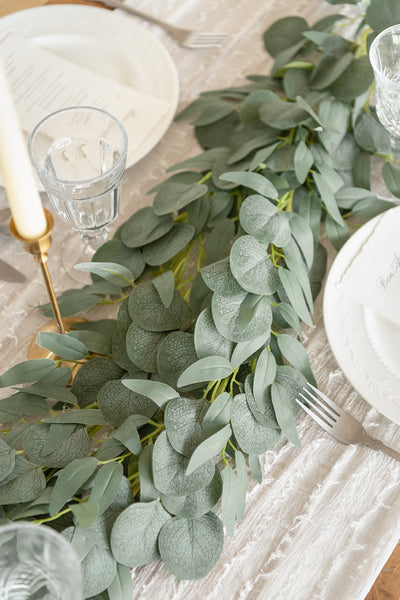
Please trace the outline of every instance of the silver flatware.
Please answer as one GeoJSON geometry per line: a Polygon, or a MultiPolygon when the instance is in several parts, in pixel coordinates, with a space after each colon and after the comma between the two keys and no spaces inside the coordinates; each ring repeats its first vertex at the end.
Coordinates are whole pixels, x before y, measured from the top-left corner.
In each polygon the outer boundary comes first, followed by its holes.
{"type": "Polygon", "coordinates": [[[167,31],[173,37],[183,46],[192,49],[197,49],[217,47],[221,47],[227,38],[227,34],[214,32],[200,32],[190,29],[181,28],[164,21],[130,6],[119,0],[98,0],[99,3],[107,7],[112,8],[119,9],[127,13],[144,19],[156,24],[167,31]]]}
{"type": "Polygon", "coordinates": [[[361,444],[369,446],[370,448],[384,452],[396,460],[400,460],[400,454],[394,450],[368,434],[360,423],[348,413],[339,408],[333,401],[315,387],[307,382],[299,395],[301,399],[297,398],[296,401],[320,426],[332,436],[339,441],[346,444],[361,444]]]}
{"type": "Polygon", "coordinates": [[[0,258],[0,279],[11,282],[20,283],[26,281],[26,276],[24,275],[16,269],[6,262],[0,258]]]}

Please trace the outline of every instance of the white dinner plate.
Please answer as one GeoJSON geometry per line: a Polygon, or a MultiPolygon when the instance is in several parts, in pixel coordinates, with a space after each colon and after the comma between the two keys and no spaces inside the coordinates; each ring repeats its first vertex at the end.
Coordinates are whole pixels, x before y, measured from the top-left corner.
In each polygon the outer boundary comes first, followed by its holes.
{"type": "Polygon", "coordinates": [[[393,422],[400,424],[400,327],[380,316],[375,312],[359,303],[341,291],[337,286],[344,272],[372,230],[379,216],[364,225],[347,241],[338,254],[329,272],[324,293],[323,307],[325,327],[329,343],[340,367],[352,385],[369,404],[393,422]]]}
{"type": "Polygon", "coordinates": [[[0,19],[0,32],[10,31],[23,36],[39,46],[98,74],[139,91],[147,93],[167,102],[168,106],[167,110],[142,144],[128,153],[127,167],[132,166],[149,152],[163,136],[174,117],[179,97],[179,81],[176,67],[169,53],[162,43],[133,19],[122,14],[91,6],[75,5],[51,5],[37,7],[16,12],[0,19]]]}

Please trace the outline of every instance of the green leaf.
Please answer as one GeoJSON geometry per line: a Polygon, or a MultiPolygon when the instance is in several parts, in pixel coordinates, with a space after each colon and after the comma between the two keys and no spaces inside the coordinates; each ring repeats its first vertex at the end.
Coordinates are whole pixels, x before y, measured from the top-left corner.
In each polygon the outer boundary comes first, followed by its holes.
{"type": "Polygon", "coordinates": [[[231,417],[232,401],[231,395],[227,392],[219,394],[209,407],[204,417],[201,425],[203,433],[208,436],[209,436],[223,428],[227,424],[229,423],[231,417]]]}
{"type": "Polygon", "coordinates": [[[218,454],[225,446],[232,433],[231,426],[228,424],[221,429],[207,438],[196,447],[190,458],[187,469],[186,474],[189,475],[204,463],[218,454]]]}
{"type": "Polygon", "coordinates": [[[278,193],[276,189],[266,177],[258,173],[239,171],[234,171],[232,172],[225,172],[219,177],[225,181],[226,181],[235,183],[246,187],[268,198],[275,199],[278,197],[278,193]]]}
{"type": "Polygon", "coordinates": [[[161,529],[158,542],[161,557],[169,571],[179,579],[199,579],[205,576],[214,566],[222,553],[224,536],[222,523],[213,512],[208,513],[192,520],[179,517],[174,517],[165,523],[161,529]]]}
{"type": "Polygon", "coordinates": [[[143,247],[142,252],[145,262],[149,265],[154,266],[158,266],[169,261],[177,254],[185,248],[194,236],[195,229],[192,225],[183,223],[176,223],[163,237],[143,247]]]}
{"type": "Polygon", "coordinates": [[[172,304],[175,288],[175,282],[173,272],[169,270],[154,278],[152,282],[156,289],[165,308],[167,308],[172,304]]]}
{"type": "Polygon", "coordinates": [[[234,399],[231,421],[233,432],[242,450],[250,454],[261,454],[272,448],[279,438],[280,432],[275,428],[270,427],[258,422],[254,417],[249,408],[247,403],[245,394],[237,394],[234,399]]]}
{"type": "Polygon", "coordinates": [[[211,510],[218,501],[221,496],[222,490],[222,481],[219,469],[216,467],[214,476],[210,483],[204,488],[188,495],[182,496],[161,495],[161,500],[167,511],[178,516],[190,519],[199,517],[211,510]]]}
{"type": "Polygon", "coordinates": [[[352,173],[353,181],[355,186],[364,188],[368,190],[371,188],[371,157],[369,153],[361,149],[354,159],[352,169],[352,173]]]}
{"type": "Polygon", "coordinates": [[[70,507],[73,514],[76,522],[82,530],[85,530],[93,524],[99,514],[99,508],[97,503],[92,501],[88,501],[80,504],[74,504],[70,507]]]}
{"type": "Polygon", "coordinates": [[[328,214],[326,215],[325,224],[327,234],[335,249],[339,251],[343,245],[348,239],[350,237],[350,233],[349,228],[345,221],[341,226],[328,214]]]}
{"type": "Polygon", "coordinates": [[[158,499],[159,493],[155,488],[153,476],[153,456],[154,444],[144,446],[140,455],[138,463],[140,486],[140,502],[151,502],[158,499]]]}
{"type": "Polygon", "coordinates": [[[166,432],[162,432],[157,439],[154,446],[153,457],[153,472],[155,487],[162,493],[169,495],[176,495],[183,496],[204,488],[209,484],[214,475],[215,468],[214,461],[210,460],[199,467],[190,475],[186,475],[186,469],[190,459],[175,451],[168,440],[166,432]]]}
{"type": "Polygon", "coordinates": [[[55,516],[60,510],[87,481],[97,467],[97,460],[93,457],[87,457],[75,460],[59,472],[58,476],[51,495],[49,507],[49,512],[50,516],[55,516]]]}
{"type": "Polygon", "coordinates": [[[158,501],[144,503],[137,502],[127,507],[117,518],[112,529],[110,542],[113,555],[118,562],[129,567],[137,567],[146,564],[159,556],[157,544],[157,539],[161,528],[170,518],[167,512],[163,509],[158,501]]]}
{"type": "Polygon", "coordinates": [[[105,334],[99,331],[91,330],[84,330],[82,329],[78,331],[72,331],[68,332],[68,336],[78,340],[90,351],[99,354],[106,355],[110,355],[112,352],[112,347],[111,338],[105,334]]]}
{"type": "Polygon", "coordinates": [[[75,338],[71,338],[68,334],[63,334],[43,331],[37,334],[37,344],[49,350],[58,356],[67,360],[76,361],[86,358],[88,350],[84,343],[75,338]]]}
{"type": "Polygon", "coordinates": [[[131,572],[127,567],[118,563],[117,565],[115,577],[107,589],[108,595],[109,600],[132,600],[134,591],[133,582],[131,572]]]}
{"type": "Polygon", "coordinates": [[[368,7],[366,11],[366,22],[375,32],[379,32],[390,26],[400,22],[400,6],[396,0],[374,0],[368,7]]]}
{"type": "Polygon", "coordinates": [[[65,467],[73,460],[82,458],[88,454],[91,446],[91,439],[85,427],[77,426],[74,424],[59,424],[37,423],[26,432],[23,441],[23,446],[26,456],[35,464],[53,468],[61,468],[65,467]]]}
{"type": "Polygon", "coordinates": [[[212,355],[221,356],[229,360],[232,352],[233,344],[218,332],[215,326],[210,308],[206,308],[201,312],[196,321],[194,335],[194,342],[196,351],[198,358],[203,358],[212,355]]]}
{"type": "Polygon", "coordinates": [[[286,101],[282,100],[278,95],[273,92],[269,92],[270,99],[261,106],[259,111],[261,120],[265,123],[279,130],[293,128],[305,122],[309,117],[309,113],[296,102],[286,101]]]}
{"type": "Polygon", "coordinates": [[[230,362],[226,358],[219,356],[208,356],[198,360],[185,369],[178,379],[178,386],[180,387],[192,384],[222,379],[229,376],[232,372],[232,368],[230,362]]]}
{"type": "Polygon", "coordinates": [[[260,463],[259,458],[257,455],[253,454],[249,454],[248,458],[249,462],[249,465],[254,478],[260,485],[262,482],[262,472],[260,463]]]}
{"type": "Polygon", "coordinates": [[[371,153],[375,152],[379,154],[387,155],[391,153],[390,135],[373,114],[363,112],[359,118],[354,128],[354,138],[358,145],[363,149],[371,153]]]}
{"type": "Polygon", "coordinates": [[[268,243],[272,243],[278,246],[284,246],[290,238],[290,230],[288,221],[277,209],[273,204],[260,195],[249,195],[243,202],[241,206],[239,215],[241,224],[243,228],[248,234],[252,235],[261,242],[268,243]]]}
{"type": "Polygon", "coordinates": [[[264,44],[267,51],[271,56],[275,57],[278,53],[303,40],[303,32],[309,28],[307,21],[303,18],[296,16],[292,17],[285,17],[274,22],[265,32],[263,36],[264,44]]]}
{"type": "MultiPolygon", "coordinates": [[[[157,410],[157,404],[148,399],[145,394],[141,394],[135,390],[131,391],[126,382],[136,381],[140,381],[138,373],[137,375],[138,379],[134,380],[126,379],[115,379],[107,382],[101,387],[97,398],[98,406],[107,421],[118,428],[130,415],[143,415],[148,418],[151,418],[157,410]]],[[[149,381],[149,384],[154,383],[149,381]]]]}
{"type": "Polygon", "coordinates": [[[313,176],[320,195],[325,205],[328,212],[331,216],[339,225],[343,225],[343,219],[339,211],[335,198],[334,193],[324,177],[320,173],[314,172],[313,176]]]}
{"type": "Polygon", "coordinates": [[[135,455],[139,455],[141,451],[141,444],[140,437],[137,430],[134,419],[133,415],[127,417],[125,421],[121,424],[119,428],[111,434],[112,437],[123,443],[126,448],[135,455]]]}
{"type": "MultiPolygon", "coordinates": [[[[33,394],[45,398],[49,398],[68,404],[77,405],[77,397],[67,389],[49,384],[43,383],[39,382],[24,388],[14,388],[16,389],[25,390],[29,395],[33,405],[35,401],[32,397],[33,394]]],[[[24,408],[22,400],[22,397],[26,397],[25,393],[23,392],[18,395],[21,397],[21,404],[18,400],[18,403],[22,409],[24,408]]],[[[48,413],[48,410],[44,411],[48,413]]],[[[40,408],[39,404],[38,408],[40,408]]],[[[43,407],[44,409],[44,402],[43,407]]]]}
{"type": "Polygon", "coordinates": [[[283,268],[278,270],[278,273],[283,287],[288,297],[291,304],[298,315],[307,325],[312,326],[312,321],[309,314],[309,310],[305,301],[302,289],[295,275],[289,270],[283,268]]]}
{"type": "Polygon", "coordinates": [[[107,510],[116,497],[120,489],[123,475],[123,468],[121,464],[116,462],[110,462],[100,466],[93,480],[93,483],[90,495],[90,501],[96,502],[98,506],[99,516],[107,510]]]}
{"type": "Polygon", "coordinates": [[[135,323],[131,323],[126,334],[126,352],[131,362],[141,370],[149,373],[153,373],[157,372],[157,353],[160,344],[167,334],[164,332],[154,332],[144,329],[135,323]]]}
{"type": "Polygon", "coordinates": [[[238,368],[242,364],[247,362],[249,358],[267,342],[270,336],[270,331],[267,332],[248,341],[242,342],[237,343],[233,351],[231,356],[231,360],[232,368],[234,369],[238,368]]]}
{"type": "Polygon", "coordinates": [[[8,446],[4,440],[0,439],[0,483],[10,475],[14,469],[15,463],[16,451],[8,446]]]}
{"type": "Polygon", "coordinates": [[[249,319],[245,325],[241,320],[243,307],[248,301],[249,294],[243,292],[234,297],[227,297],[214,293],[212,300],[212,312],[214,321],[218,331],[228,339],[234,342],[238,342],[249,341],[259,337],[259,332],[264,331],[269,333],[272,321],[272,313],[270,303],[268,297],[258,297],[253,311],[250,310],[249,319]]]}
{"type": "Polygon", "coordinates": [[[352,63],[354,59],[352,52],[349,52],[338,58],[332,55],[325,54],[316,66],[310,79],[310,86],[312,89],[321,90],[325,89],[332,85],[344,72],[352,63]]]}
{"type": "Polygon", "coordinates": [[[97,401],[97,395],[101,388],[106,382],[122,377],[125,371],[119,367],[109,359],[102,357],[96,357],[85,363],[81,366],[74,379],[71,388],[71,392],[78,398],[79,406],[83,408],[97,401]]]}
{"type": "Polygon", "coordinates": [[[275,268],[267,253],[266,248],[251,235],[245,235],[238,238],[234,243],[231,249],[230,258],[231,271],[243,289],[254,294],[265,295],[270,295],[276,291],[279,283],[277,273],[275,268]]]}
{"type": "Polygon", "coordinates": [[[311,167],[314,162],[314,158],[311,152],[308,148],[304,141],[300,141],[296,148],[294,156],[294,161],[296,176],[300,183],[304,183],[307,177],[311,167]]]}
{"type": "Polygon", "coordinates": [[[175,290],[172,302],[168,308],[165,307],[157,291],[152,283],[149,281],[141,283],[134,288],[129,298],[129,313],[132,319],[133,323],[149,331],[168,331],[174,329],[184,328],[187,324],[190,318],[190,311],[186,303],[179,292],[175,290]]]}
{"type": "Polygon", "coordinates": [[[169,442],[176,451],[183,455],[190,457],[194,449],[198,444],[201,439],[201,422],[208,408],[208,402],[202,398],[196,399],[178,397],[169,401],[165,408],[164,416],[165,426],[169,442]]]}
{"type": "Polygon", "coordinates": [[[194,183],[190,184],[175,182],[165,187],[157,193],[154,199],[153,206],[154,213],[158,216],[163,216],[182,209],[192,202],[204,196],[208,191],[208,187],[204,184],[194,183]]]}
{"type": "Polygon", "coordinates": [[[385,162],[382,168],[382,174],[385,184],[391,193],[396,197],[400,197],[400,168],[394,165],[389,162],[385,162]]]}
{"type": "Polygon", "coordinates": [[[1,481],[0,490],[0,505],[13,504],[27,502],[33,500],[41,495],[46,486],[46,481],[41,467],[38,467],[23,457],[16,455],[15,460],[14,469],[8,476],[1,481]]]}
{"type": "Polygon", "coordinates": [[[178,382],[180,377],[185,370],[196,361],[197,357],[194,344],[194,334],[182,331],[173,331],[166,336],[162,341],[159,346],[157,354],[157,369],[159,377],[166,383],[173,387],[182,387],[178,382]]]}
{"type": "Polygon", "coordinates": [[[228,246],[235,235],[235,223],[230,219],[222,219],[215,224],[207,240],[206,247],[206,263],[209,264],[220,260],[225,253],[228,246]]]}
{"type": "Polygon", "coordinates": [[[279,349],[289,362],[304,375],[304,377],[314,385],[316,385],[314,377],[311,368],[307,352],[302,344],[296,339],[294,337],[287,334],[281,334],[277,340],[279,349]]]}
{"type": "Polygon", "coordinates": [[[247,473],[247,467],[244,455],[239,451],[235,451],[235,457],[237,472],[237,484],[236,507],[236,515],[239,524],[242,520],[245,512],[245,508],[247,485],[248,474],[247,473]]]}
{"type": "Polygon", "coordinates": [[[234,536],[236,513],[237,478],[232,468],[228,464],[223,471],[223,476],[222,507],[222,519],[227,532],[230,537],[234,536]]]}
{"type": "Polygon", "coordinates": [[[201,275],[208,288],[221,295],[227,297],[232,297],[244,293],[244,291],[232,274],[230,266],[230,259],[228,257],[215,263],[206,266],[201,269],[201,275]]]}
{"type": "Polygon", "coordinates": [[[178,393],[171,387],[164,383],[148,380],[124,379],[121,383],[129,389],[150,399],[161,408],[170,400],[177,397],[178,393]]]}
{"type": "Polygon", "coordinates": [[[274,382],[271,387],[271,396],[274,409],[278,423],[282,431],[286,436],[295,446],[300,447],[300,442],[295,423],[295,415],[293,412],[291,404],[286,390],[283,386],[276,382],[274,382]]]}
{"type": "Polygon", "coordinates": [[[55,369],[55,362],[50,359],[33,359],[25,361],[14,366],[9,369],[0,376],[0,388],[34,381],[39,379],[55,369]]]}
{"type": "Polygon", "coordinates": [[[142,273],[145,267],[145,262],[141,253],[139,250],[130,248],[119,240],[117,239],[111,239],[106,242],[98,249],[97,249],[92,258],[92,262],[116,263],[125,267],[132,275],[135,281],[142,273]]]}
{"type": "Polygon", "coordinates": [[[164,236],[173,226],[174,222],[170,214],[159,216],[155,214],[153,208],[149,206],[136,211],[123,225],[121,229],[121,239],[124,244],[130,248],[137,248],[150,243],[164,236]]]}
{"type": "Polygon", "coordinates": [[[121,288],[133,284],[133,275],[129,269],[120,264],[109,262],[91,262],[89,263],[82,263],[75,265],[75,269],[79,270],[97,275],[116,286],[121,288]]]}
{"type": "Polygon", "coordinates": [[[268,388],[274,381],[276,373],[276,363],[275,358],[271,351],[266,348],[264,348],[258,357],[254,373],[253,394],[257,405],[260,411],[265,412],[266,396],[265,394],[268,388]]]}
{"type": "Polygon", "coordinates": [[[222,157],[225,158],[227,157],[227,147],[217,147],[205,151],[202,153],[178,163],[167,169],[167,172],[174,171],[182,169],[197,169],[200,171],[211,171],[216,160],[222,157]]]}

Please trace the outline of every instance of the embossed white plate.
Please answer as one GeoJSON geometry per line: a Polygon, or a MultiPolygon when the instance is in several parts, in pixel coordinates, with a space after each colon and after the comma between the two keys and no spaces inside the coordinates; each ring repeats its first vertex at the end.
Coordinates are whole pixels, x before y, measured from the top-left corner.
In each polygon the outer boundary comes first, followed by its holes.
{"type": "Polygon", "coordinates": [[[92,71],[117,82],[150,94],[167,102],[168,109],[161,119],[151,131],[145,142],[131,152],[127,158],[127,167],[131,166],[147,154],[160,140],[169,126],[175,114],[179,96],[179,82],[176,67],[168,51],[162,43],[132,18],[122,14],[91,6],[65,5],[42,6],[15,12],[0,19],[0,32],[12,31],[27,38],[39,46],[92,71]]]}
{"type": "Polygon", "coordinates": [[[367,402],[382,414],[395,423],[400,424],[400,328],[344,294],[337,286],[343,273],[373,228],[377,218],[372,219],[357,231],[340,250],[329,272],[324,293],[323,308],[325,327],[330,346],[340,367],[352,385],[367,402]]]}

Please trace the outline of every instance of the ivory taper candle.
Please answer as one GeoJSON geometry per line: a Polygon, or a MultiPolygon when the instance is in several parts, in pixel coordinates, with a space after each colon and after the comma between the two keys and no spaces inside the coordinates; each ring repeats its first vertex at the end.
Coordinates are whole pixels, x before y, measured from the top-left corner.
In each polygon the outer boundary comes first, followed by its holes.
{"type": "Polygon", "coordinates": [[[16,109],[3,66],[0,63],[0,170],[2,174],[15,226],[21,237],[30,240],[37,239],[45,233],[47,226],[46,220],[41,201],[37,188],[33,168],[30,162],[24,138],[20,127],[16,109]]]}

